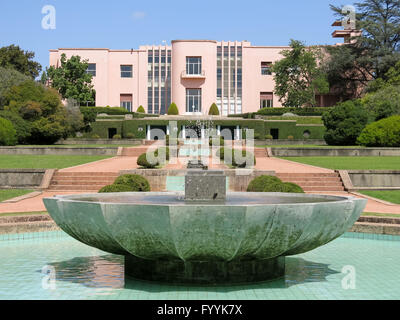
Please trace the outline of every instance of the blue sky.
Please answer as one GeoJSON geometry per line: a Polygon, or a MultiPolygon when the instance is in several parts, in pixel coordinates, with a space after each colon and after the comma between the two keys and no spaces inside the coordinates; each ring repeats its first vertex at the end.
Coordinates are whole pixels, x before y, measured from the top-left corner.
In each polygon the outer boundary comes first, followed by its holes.
{"type": "Polygon", "coordinates": [[[287,45],[291,39],[302,40],[308,45],[319,44],[332,44],[341,41],[330,37],[334,29],[331,25],[335,18],[328,4],[341,5],[352,3],[335,0],[247,0],[243,1],[229,0],[185,0],[154,0],[150,1],[118,0],[109,1],[87,0],[0,0],[0,47],[15,44],[26,50],[35,51],[36,59],[44,67],[48,66],[49,49],[56,49],[62,47],[90,47],[120,49],[135,49],[144,44],[160,44],[164,40],[185,39],[248,40],[254,45],[287,45]],[[42,29],[42,8],[46,5],[53,5],[56,10],[56,30],[46,30],[42,29]]]}

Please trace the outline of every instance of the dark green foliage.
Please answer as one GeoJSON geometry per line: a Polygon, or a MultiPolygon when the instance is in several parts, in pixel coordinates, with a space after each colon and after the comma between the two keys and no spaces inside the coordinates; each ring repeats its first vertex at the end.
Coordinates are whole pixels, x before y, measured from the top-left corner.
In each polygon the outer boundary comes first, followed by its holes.
{"type": "Polygon", "coordinates": [[[121,140],[122,138],[120,134],[117,134],[113,136],[113,139],[116,140],[121,140]]]}
{"type": "Polygon", "coordinates": [[[271,116],[281,116],[286,113],[292,113],[301,116],[320,116],[322,115],[326,112],[332,109],[333,108],[319,107],[309,108],[303,107],[305,108],[265,108],[261,109],[256,113],[260,115],[271,116]]]}
{"type": "Polygon", "coordinates": [[[247,192],[272,192],[295,193],[304,193],[302,188],[296,184],[292,183],[286,183],[282,182],[278,177],[272,176],[262,175],[252,180],[247,188],[247,192]]]}
{"type": "Polygon", "coordinates": [[[325,141],[330,145],[355,145],[357,138],[368,122],[369,118],[368,113],[359,101],[346,101],[346,102],[339,104],[330,111],[323,115],[322,119],[327,130],[324,136],[325,141]]]}
{"type": "Polygon", "coordinates": [[[17,135],[21,139],[20,143],[41,144],[51,144],[57,141],[61,138],[66,138],[71,130],[71,124],[68,120],[66,108],[62,104],[59,95],[54,89],[48,88],[31,80],[29,80],[11,88],[3,95],[6,102],[5,110],[9,113],[12,113],[18,116],[6,116],[14,123],[16,123],[17,135]],[[22,124],[21,119],[28,123],[24,127],[22,124]],[[28,129],[30,130],[29,134],[23,131],[28,129]]]}
{"type": "Polygon", "coordinates": [[[1,67],[0,68],[0,109],[5,106],[4,95],[7,90],[16,85],[18,85],[26,81],[31,80],[29,76],[23,74],[13,69],[8,69],[1,67]]]}
{"type": "Polygon", "coordinates": [[[11,121],[8,120],[3,118],[0,118],[0,145],[3,146],[12,146],[16,144],[17,142],[16,131],[13,126],[11,122],[11,121]]]}
{"type": "Polygon", "coordinates": [[[169,106],[167,114],[170,115],[179,115],[179,111],[177,105],[175,103],[171,103],[171,105],[169,106]]]}
{"type": "Polygon", "coordinates": [[[137,110],[137,113],[145,113],[145,110],[143,106],[141,105],[140,105],[137,110]]]}
{"type": "Polygon", "coordinates": [[[393,116],[388,118],[375,122],[365,127],[358,138],[357,143],[364,146],[371,147],[400,147],[400,116],[393,116]]]}
{"type": "Polygon", "coordinates": [[[132,189],[129,191],[140,192],[149,192],[150,190],[150,185],[147,179],[140,175],[127,174],[125,175],[120,176],[115,180],[114,184],[121,185],[125,185],[130,187],[132,189]]]}
{"type": "Polygon", "coordinates": [[[135,137],[133,133],[129,133],[124,137],[127,139],[134,139],[135,137]]]}
{"type": "Polygon", "coordinates": [[[145,154],[140,155],[137,160],[137,164],[141,167],[143,168],[152,169],[156,168],[159,164],[160,163],[150,163],[147,158],[148,153],[143,153],[145,154]]]}
{"type": "Polygon", "coordinates": [[[269,185],[271,184],[282,183],[282,181],[278,178],[276,176],[272,176],[262,175],[252,180],[249,185],[247,189],[247,192],[264,192],[264,188],[269,185]]]}
{"type": "Polygon", "coordinates": [[[103,187],[102,189],[100,189],[99,193],[110,193],[127,192],[133,192],[131,187],[129,185],[119,184],[114,184],[103,187]]]}
{"type": "Polygon", "coordinates": [[[0,111],[0,117],[7,119],[12,123],[16,131],[16,134],[17,140],[19,144],[23,144],[27,143],[28,139],[31,135],[32,126],[30,122],[26,121],[17,113],[10,111],[5,111],[7,110],[3,111],[0,111]]]}
{"type": "Polygon", "coordinates": [[[8,69],[12,69],[17,71],[27,76],[31,79],[35,79],[39,75],[42,68],[40,64],[32,60],[35,56],[34,52],[27,51],[23,51],[19,46],[12,45],[0,48],[0,67],[8,69]]]}
{"type": "Polygon", "coordinates": [[[66,55],[62,53],[60,61],[61,65],[57,68],[51,66],[47,71],[47,75],[50,81],[51,86],[59,92],[63,99],[71,98],[77,101],[79,105],[84,105],[88,102],[91,103],[95,103],[95,91],[93,88],[92,79],[92,75],[86,72],[89,66],[88,61],[81,61],[81,56],[73,56],[67,60],[66,55]]]}
{"type": "Polygon", "coordinates": [[[377,120],[383,119],[391,116],[400,114],[400,85],[390,85],[388,86],[384,86],[379,90],[373,93],[367,94],[362,100],[364,106],[371,114],[374,119],[377,120]]]}
{"type": "Polygon", "coordinates": [[[272,71],[274,73],[275,89],[275,93],[280,97],[279,99],[285,107],[316,106],[315,94],[325,94],[329,92],[329,84],[324,73],[318,66],[318,61],[322,56],[320,49],[316,47],[307,47],[299,41],[291,40],[290,45],[291,49],[282,51],[283,58],[273,64],[272,71]]]}
{"type": "Polygon", "coordinates": [[[216,104],[214,103],[213,103],[210,108],[209,113],[209,115],[213,115],[216,116],[220,115],[219,109],[218,108],[216,104]]]}

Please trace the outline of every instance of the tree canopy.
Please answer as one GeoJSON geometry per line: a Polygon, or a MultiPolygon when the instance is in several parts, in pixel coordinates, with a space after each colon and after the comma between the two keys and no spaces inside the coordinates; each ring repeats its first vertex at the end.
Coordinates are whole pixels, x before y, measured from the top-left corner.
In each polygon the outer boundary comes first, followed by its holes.
{"type": "Polygon", "coordinates": [[[274,74],[275,86],[275,93],[281,98],[279,99],[285,107],[316,106],[316,101],[315,96],[318,94],[325,94],[329,92],[329,85],[325,76],[318,66],[318,60],[321,59],[321,52],[319,48],[313,47],[307,48],[301,41],[291,40],[290,45],[291,49],[282,51],[283,58],[273,64],[272,69],[274,74]]]}
{"type": "Polygon", "coordinates": [[[61,58],[61,66],[57,68],[52,65],[47,71],[47,76],[51,87],[55,88],[60,94],[63,99],[68,99],[70,98],[76,100],[81,105],[85,105],[87,102],[94,103],[95,99],[95,90],[93,89],[92,78],[91,74],[87,73],[88,63],[86,60],[81,60],[80,56],[73,56],[67,60],[66,55],[62,53],[61,58]]]}
{"type": "Polygon", "coordinates": [[[35,79],[40,73],[43,67],[37,62],[33,61],[34,56],[35,58],[35,53],[30,51],[23,51],[19,46],[13,45],[0,48],[0,67],[8,69],[13,69],[33,79],[35,79]]]}
{"type": "MultiPolygon", "coordinates": [[[[362,30],[362,35],[353,38],[350,44],[339,46],[331,46],[327,47],[330,56],[323,68],[327,74],[330,85],[335,87],[345,99],[360,97],[363,92],[360,88],[365,88],[371,80],[380,78],[385,80],[389,69],[395,65],[400,59],[400,0],[362,0],[364,1],[355,3],[356,11],[356,28],[362,30]]],[[[332,5],[331,8],[337,17],[343,17],[342,8],[332,5]]]]}

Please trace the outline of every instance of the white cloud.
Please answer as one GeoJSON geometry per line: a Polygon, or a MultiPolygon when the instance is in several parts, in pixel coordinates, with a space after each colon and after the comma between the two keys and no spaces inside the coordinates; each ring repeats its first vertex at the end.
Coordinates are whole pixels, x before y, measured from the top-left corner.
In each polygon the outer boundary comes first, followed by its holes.
{"type": "Polygon", "coordinates": [[[136,11],[134,12],[133,12],[132,16],[134,20],[138,20],[143,19],[146,15],[147,14],[143,11],[136,11]]]}

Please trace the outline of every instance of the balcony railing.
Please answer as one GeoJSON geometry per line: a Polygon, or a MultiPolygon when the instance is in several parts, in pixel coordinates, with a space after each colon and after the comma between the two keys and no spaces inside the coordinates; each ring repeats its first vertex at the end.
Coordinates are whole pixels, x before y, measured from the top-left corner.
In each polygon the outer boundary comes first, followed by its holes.
{"type": "Polygon", "coordinates": [[[206,78],[205,74],[205,70],[201,71],[201,73],[197,74],[188,74],[186,70],[184,71],[182,71],[181,78],[184,79],[204,79],[206,78]]]}

